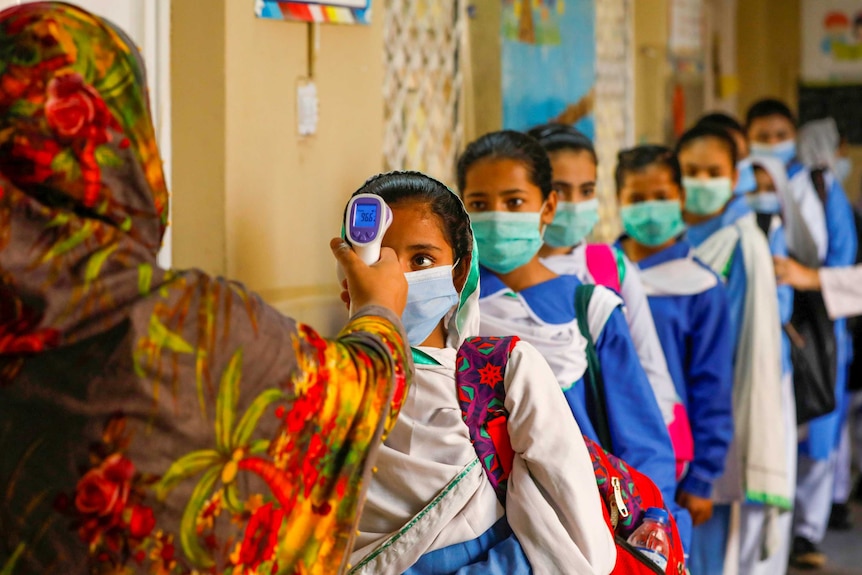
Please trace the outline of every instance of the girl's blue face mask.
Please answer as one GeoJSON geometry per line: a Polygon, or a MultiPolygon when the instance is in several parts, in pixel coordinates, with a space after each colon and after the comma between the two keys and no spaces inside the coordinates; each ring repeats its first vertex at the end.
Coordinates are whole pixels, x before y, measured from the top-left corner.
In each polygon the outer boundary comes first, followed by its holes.
{"type": "Polygon", "coordinates": [[[757,184],[751,157],[742,160],[737,163],[738,181],[733,193],[736,195],[743,195],[755,191],[757,188],[757,184]]]}
{"type": "Polygon", "coordinates": [[[759,157],[770,157],[780,160],[784,165],[788,165],[791,161],[795,159],[797,154],[796,140],[791,139],[775,144],[770,144],[752,143],[750,147],[752,156],[759,157]]]}
{"type": "Polygon", "coordinates": [[[584,240],[592,231],[599,220],[599,203],[597,198],[581,202],[558,202],[557,211],[553,223],[548,226],[544,235],[544,241],[547,245],[555,248],[572,247],[584,240]]]}
{"type": "Polygon", "coordinates": [[[474,234],[479,250],[479,260],[482,265],[494,272],[501,274],[507,274],[525,265],[538,253],[543,243],[543,236],[541,230],[541,212],[507,212],[491,211],[470,214],[474,234]]]}
{"type": "Polygon", "coordinates": [[[428,338],[450,310],[459,303],[459,296],[453,281],[453,265],[430,268],[419,271],[404,273],[408,284],[408,294],[406,307],[402,315],[402,322],[407,333],[408,343],[412,346],[419,346],[428,338]]]}
{"type": "Polygon", "coordinates": [[[769,192],[762,192],[753,194],[749,194],[745,199],[753,211],[760,214],[768,214],[770,215],[779,214],[781,210],[781,205],[777,193],[773,191],[769,192]]]}

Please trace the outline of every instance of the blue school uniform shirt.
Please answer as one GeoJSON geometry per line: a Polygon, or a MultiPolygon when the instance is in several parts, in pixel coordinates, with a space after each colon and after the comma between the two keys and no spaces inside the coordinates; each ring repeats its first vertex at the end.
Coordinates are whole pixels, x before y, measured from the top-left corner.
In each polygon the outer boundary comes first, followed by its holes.
{"type": "MultiPolygon", "coordinates": [[[[694,458],[679,485],[680,489],[699,497],[710,498],[714,481],[723,474],[728,449],[733,436],[732,392],[733,386],[733,349],[730,336],[731,328],[727,295],[721,281],[717,279],[716,285],[700,293],[689,295],[672,295],[648,296],[648,300],[673,381],[689,415],[694,443],[694,458]]],[[[637,263],[638,267],[643,270],[674,260],[687,258],[693,247],[688,241],[681,240],[671,246],[637,263]]],[[[712,275],[712,270],[698,260],[694,260],[712,275]]]]}
{"type": "MultiPolygon", "coordinates": [[[[847,407],[847,396],[846,387],[849,363],[852,359],[851,341],[847,329],[846,319],[838,319],[834,325],[835,329],[837,354],[837,372],[835,390],[837,407],[834,412],[809,422],[809,437],[800,443],[801,452],[816,460],[826,460],[837,447],[847,407]]],[[[842,267],[854,265],[857,251],[857,236],[853,210],[839,181],[829,174],[826,180],[828,187],[824,206],[828,239],[827,255],[823,263],[824,267],[842,267]]],[[[788,174],[791,180],[803,173],[810,179],[808,172],[802,164],[795,160],[788,165],[788,174]]]]}
{"type": "MultiPolygon", "coordinates": [[[[670,437],[652,388],[638,359],[622,309],[618,308],[612,312],[595,345],[603,376],[607,401],[608,423],[615,456],[619,457],[649,477],[661,491],[666,504],[676,518],[681,538],[686,548],[690,539],[691,519],[687,512],[676,504],[675,457],[670,437]]],[[[524,290],[518,293],[537,317],[548,324],[567,324],[576,320],[575,291],[582,283],[577,277],[563,275],[524,290]]],[[[598,442],[598,437],[586,408],[585,384],[582,378],[563,393],[583,434],[598,442]]],[[[480,284],[480,299],[507,289],[499,278],[487,269],[481,267],[480,284]]]]}
{"type": "MultiPolygon", "coordinates": [[[[741,247],[737,244],[727,268],[722,275],[725,280],[725,287],[728,298],[731,326],[731,340],[734,357],[739,339],[745,307],[745,301],[747,286],[747,277],[741,247]]],[[[725,227],[733,225],[736,221],[752,212],[745,198],[740,195],[732,199],[722,214],[708,221],[689,227],[687,234],[687,240],[696,247],[702,244],[713,234],[725,227]]]]}

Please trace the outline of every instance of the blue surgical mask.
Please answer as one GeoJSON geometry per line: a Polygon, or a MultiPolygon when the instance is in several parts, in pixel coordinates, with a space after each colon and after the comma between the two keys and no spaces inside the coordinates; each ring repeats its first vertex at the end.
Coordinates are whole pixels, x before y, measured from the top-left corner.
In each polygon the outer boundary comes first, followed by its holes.
{"type": "Polygon", "coordinates": [[[586,236],[590,234],[599,220],[598,210],[599,206],[598,199],[593,199],[581,202],[559,202],[553,223],[548,226],[544,235],[544,240],[546,244],[554,248],[571,247],[580,243],[586,236]]]}
{"type": "Polygon", "coordinates": [[[734,195],[743,195],[752,192],[757,189],[757,184],[754,169],[751,158],[745,158],[737,163],[737,167],[738,179],[737,184],[734,190],[734,195]]]}
{"type": "Polygon", "coordinates": [[[470,214],[475,238],[479,248],[479,260],[482,265],[494,272],[501,274],[506,274],[526,264],[537,254],[543,243],[543,237],[540,229],[541,221],[541,212],[510,212],[491,211],[470,214]]]}
{"type": "Polygon", "coordinates": [[[844,183],[848,180],[852,172],[852,163],[849,157],[840,157],[836,159],[834,167],[834,175],[839,182],[844,183]]]}
{"type": "Polygon", "coordinates": [[[746,197],[747,202],[753,211],[760,214],[767,214],[772,215],[781,213],[781,205],[777,193],[773,191],[750,194],[746,197]]]}
{"type": "Polygon", "coordinates": [[[687,212],[697,215],[711,215],[721,211],[733,195],[732,183],[729,177],[704,179],[694,178],[683,178],[683,183],[686,193],[686,199],[685,208],[687,212]]]}
{"type": "Polygon", "coordinates": [[[796,142],[793,138],[776,144],[772,144],[752,143],[750,147],[751,155],[755,157],[771,157],[780,160],[784,165],[788,165],[791,161],[795,159],[797,154],[796,147],[796,142]]]}
{"type": "Polygon", "coordinates": [[[682,233],[686,229],[682,217],[682,208],[679,200],[657,200],[622,206],[621,211],[622,223],[627,234],[638,243],[650,247],[660,246],[682,233]]]}
{"type": "Polygon", "coordinates": [[[408,343],[412,346],[419,346],[427,339],[445,316],[459,301],[459,296],[453,282],[453,266],[441,266],[404,274],[408,284],[408,293],[406,306],[402,314],[402,322],[407,333],[408,343]]]}

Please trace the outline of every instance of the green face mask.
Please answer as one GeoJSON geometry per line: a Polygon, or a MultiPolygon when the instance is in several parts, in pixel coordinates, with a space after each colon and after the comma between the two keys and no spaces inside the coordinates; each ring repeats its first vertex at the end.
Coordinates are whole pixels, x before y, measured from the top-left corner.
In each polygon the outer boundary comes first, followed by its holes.
{"type": "Polygon", "coordinates": [[[558,248],[575,246],[583,240],[593,229],[599,220],[598,206],[599,207],[598,199],[592,199],[581,202],[559,202],[553,223],[548,226],[544,235],[544,240],[547,245],[558,248]]]}
{"type": "Polygon", "coordinates": [[[663,200],[659,201],[651,201],[623,206],[621,212],[622,223],[627,234],[638,243],[651,247],[660,246],[683,232],[685,227],[682,217],[681,203],[677,200],[663,200]]]}
{"type": "Polygon", "coordinates": [[[526,264],[537,254],[543,243],[542,234],[540,230],[541,212],[480,212],[470,214],[472,226],[479,251],[479,260],[482,265],[499,274],[506,274],[526,264]]]}
{"type": "Polygon", "coordinates": [[[685,208],[687,212],[698,215],[711,215],[721,211],[733,195],[733,185],[730,178],[712,178],[708,179],[692,178],[683,178],[683,183],[686,193],[686,201],[685,208]]]}

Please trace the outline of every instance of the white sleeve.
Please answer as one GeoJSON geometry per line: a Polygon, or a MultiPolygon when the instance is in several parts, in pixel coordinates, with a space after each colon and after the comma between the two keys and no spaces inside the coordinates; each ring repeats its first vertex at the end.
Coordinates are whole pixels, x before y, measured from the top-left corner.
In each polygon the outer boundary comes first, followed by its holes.
{"type": "Polygon", "coordinates": [[[858,315],[862,315],[862,264],[853,267],[837,268],[819,268],[819,274],[824,301],[829,315],[833,319],[858,315]]]}
{"type": "Polygon", "coordinates": [[[616,560],[616,545],[604,519],[603,506],[596,483],[591,460],[579,428],[551,369],[536,349],[524,342],[519,342],[511,354],[506,373],[506,407],[509,412],[508,430],[515,456],[508,486],[506,510],[509,523],[521,543],[535,573],[570,573],[606,575],[613,570],[616,560]]]}
{"type": "Polygon", "coordinates": [[[670,425],[674,420],[674,410],[680,399],[668,369],[665,356],[659,339],[643,285],[638,270],[629,260],[625,258],[626,271],[621,294],[625,303],[627,321],[635,349],[658,402],[665,424],[670,425]]]}

